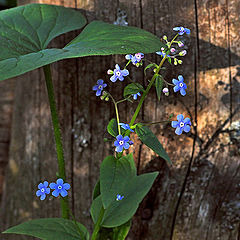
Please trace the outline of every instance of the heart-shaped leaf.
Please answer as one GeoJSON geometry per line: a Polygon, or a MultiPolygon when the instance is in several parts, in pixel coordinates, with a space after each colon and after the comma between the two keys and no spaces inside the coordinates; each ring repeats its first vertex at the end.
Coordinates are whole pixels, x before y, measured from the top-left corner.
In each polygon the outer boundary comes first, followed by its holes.
{"type": "Polygon", "coordinates": [[[51,240],[55,239],[62,240],[77,240],[81,239],[88,240],[89,238],[89,234],[87,230],[82,224],[78,223],[76,223],[73,221],[61,218],[44,218],[40,219],[37,219],[28,221],[18,225],[10,228],[3,232],[4,233],[22,234],[35,237],[46,240],[51,240]]]}
{"type": "Polygon", "coordinates": [[[2,80],[19,75],[37,68],[62,59],[96,55],[126,54],[133,52],[139,52],[148,53],[158,51],[163,45],[157,37],[146,31],[133,27],[124,27],[97,21],[92,22],[83,30],[81,34],[72,41],[65,47],[61,49],[54,48],[46,49],[47,45],[52,39],[61,34],[73,30],[82,28],[86,22],[84,17],[77,11],[59,6],[40,4],[30,4],[6,10],[0,12],[0,80],[2,80]]]}
{"type": "Polygon", "coordinates": [[[49,42],[57,36],[64,33],[81,28],[87,23],[81,13],[72,9],[59,6],[40,4],[30,4],[6,10],[0,12],[0,79],[3,80],[23,73],[66,57],[66,52],[61,49],[46,49],[49,42]]]}
{"type": "Polygon", "coordinates": [[[105,210],[101,224],[101,226],[106,227],[116,227],[121,225],[128,221],[133,216],[137,209],[139,204],[152,186],[153,182],[158,174],[158,172],[149,173],[138,176],[136,174],[136,170],[132,155],[132,153],[119,159],[114,158],[113,156],[109,156],[105,158],[100,168],[100,183],[101,195],[99,196],[93,201],[91,209],[91,214],[94,222],[96,222],[98,218],[101,209],[103,206],[105,210]],[[124,197],[122,200],[117,200],[117,193],[124,197]]]}
{"type": "Polygon", "coordinates": [[[125,187],[136,175],[136,169],[132,154],[125,156],[118,160],[113,156],[109,156],[105,158],[101,165],[100,170],[100,186],[103,205],[105,209],[110,205],[112,201],[116,199],[117,194],[125,193],[123,192],[125,188],[125,187]]]}
{"type": "Polygon", "coordinates": [[[150,148],[161,157],[166,160],[169,164],[173,164],[172,163],[168,155],[157,138],[150,129],[146,126],[142,126],[141,124],[137,124],[136,128],[136,132],[142,142],[150,148]]]}

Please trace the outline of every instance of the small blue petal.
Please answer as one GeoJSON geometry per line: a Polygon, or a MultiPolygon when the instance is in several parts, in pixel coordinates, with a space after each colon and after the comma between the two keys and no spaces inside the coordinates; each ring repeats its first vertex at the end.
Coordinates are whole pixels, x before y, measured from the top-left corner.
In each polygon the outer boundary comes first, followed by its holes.
{"type": "Polygon", "coordinates": [[[98,86],[96,85],[94,86],[93,86],[92,90],[96,91],[97,89],[98,91],[98,86]]]}
{"type": "Polygon", "coordinates": [[[131,139],[127,136],[126,136],[122,139],[127,142],[131,139]]]}
{"type": "Polygon", "coordinates": [[[121,82],[122,80],[123,82],[124,78],[123,76],[119,76],[118,78],[121,82]]]}
{"type": "Polygon", "coordinates": [[[126,143],[126,141],[123,146],[125,149],[129,149],[129,145],[130,147],[129,143],[126,143]]]}
{"type": "Polygon", "coordinates": [[[179,81],[175,79],[172,79],[172,83],[175,85],[178,85],[179,81]]]}
{"type": "Polygon", "coordinates": [[[180,27],[174,27],[173,30],[175,31],[179,31],[180,29],[180,27]]]}
{"type": "Polygon", "coordinates": [[[36,196],[39,197],[42,193],[39,189],[36,193],[36,196]]]}
{"type": "Polygon", "coordinates": [[[51,189],[55,189],[56,188],[56,184],[54,183],[50,183],[50,185],[49,185],[51,189]]]}
{"type": "Polygon", "coordinates": [[[181,75],[179,75],[178,78],[182,83],[184,80],[183,76],[181,75]]]}
{"type": "Polygon", "coordinates": [[[180,86],[178,85],[177,85],[173,88],[174,92],[176,92],[180,90],[180,86]]]}
{"type": "Polygon", "coordinates": [[[122,75],[125,76],[129,75],[129,71],[126,69],[125,69],[121,71],[122,75]]]}
{"type": "Polygon", "coordinates": [[[120,68],[118,64],[116,64],[115,67],[116,70],[120,70],[120,68]]]}
{"type": "Polygon", "coordinates": [[[65,190],[69,190],[70,188],[70,184],[66,183],[64,183],[63,186],[65,190]]]}
{"type": "Polygon", "coordinates": [[[96,91],[96,96],[100,96],[102,91],[103,90],[99,89],[96,91]]]}
{"type": "Polygon", "coordinates": [[[48,194],[50,193],[50,188],[46,188],[46,189],[45,193],[48,194]]]}
{"type": "Polygon", "coordinates": [[[178,126],[178,121],[172,121],[171,124],[172,127],[175,128],[178,126]]]}
{"type": "Polygon", "coordinates": [[[58,181],[56,182],[58,185],[62,185],[63,183],[63,179],[60,178],[56,180],[58,181]]]}
{"type": "Polygon", "coordinates": [[[123,141],[123,136],[121,135],[119,135],[115,138],[119,141],[123,141]]]}
{"type": "Polygon", "coordinates": [[[189,132],[191,128],[189,125],[185,125],[183,130],[185,131],[183,132],[189,132]]]}
{"type": "Polygon", "coordinates": [[[181,95],[184,96],[186,95],[186,92],[184,88],[181,88],[180,91],[181,95]]]}
{"type": "Polygon", "coordinates": [[[122,144],[121,146],[117,146],[116,148],[116,152],[122,152],[123,148],[122,144]]]}
{"type": "Polygon", "coordinates": [[[182,114],[180,114],[177,116],[177,120],[180,122],[183,121],[184,117],[182,114]]]}
{"type": "Polygon", "coordinates": [[[40,198],[40,200],[44,200],[46,198],[46,194],[42,194],[40,198]]]}
{"type": "Polygon", "coordinates": [[[54,190],[52,193],[52,194],[54,197],[58,197],[59,195],[59,191],[58,190],[54,190]]]}
{"type": "Polygon", "coordinates": [[[183,128],[177,127],[175,131],[175,132],[177,135],[181,135],[183,130],[183,128]]]}
{"type": "Polygon", "coordinates": [[[38,188],[40,189],[44,187],[43,183],[39,183],[38,188]]]}
{"type": "Polygon", "coordinates": [[[62,189],[60,193],[60,194],[62,197],[66,197],[68,194],[66,190],[64,189],[62,189]]]}
{"type": "Polygon", "coordinates": [[[186,34],[190,34],[190,29],[186,28],[185,29],[186,34]]]}
{"type": "Polygon", "coordinates": [[[186,124],[187,124],[191,125],[190,118],[186,118],[182,121],[186,124]]]}
{"type": "Polygon", "coordinates": [[[114,143],[114,146],[118,147],[119,145],[119,141],[116,140],[114,143]]]}
{"type": "Polygon", "coordinates": [[[117,79],[115,75],[114,75],[109,79],[113,82],[116,82],[117,79]]]}
{"type": "Polygon", "coordinates": [[[102,85],[104,81],[101,79],[100,78],[97,82],[98,85],[102,85]]]}

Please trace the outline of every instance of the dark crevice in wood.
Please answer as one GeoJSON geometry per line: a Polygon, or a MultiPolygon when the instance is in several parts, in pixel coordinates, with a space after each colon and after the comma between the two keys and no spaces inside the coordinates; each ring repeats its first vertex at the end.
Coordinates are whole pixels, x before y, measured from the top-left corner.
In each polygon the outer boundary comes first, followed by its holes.
{"type": "Polygon", "coordinates": [[[229,6],[228,0],[226,0],[226,6],[227,10],[226,13],[227,29],[227,45],[228,61],[229,78],[230,90],[230,102],[229,106],[230,116],[230,123],[232,123],[232,113],[233,109],[232,105],[233,101],[233,86],[232,82],[231,65],[231,51],[230,34],[230,28],[229,17],[229,13],[228,4],[229,6]]]}

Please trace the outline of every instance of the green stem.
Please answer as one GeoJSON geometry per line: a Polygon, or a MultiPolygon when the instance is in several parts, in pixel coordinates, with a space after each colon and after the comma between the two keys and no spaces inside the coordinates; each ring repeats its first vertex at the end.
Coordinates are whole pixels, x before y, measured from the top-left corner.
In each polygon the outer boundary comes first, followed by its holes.
{"type": "MultiPolygon", "coordinates": [[[[133,116],[130,122],[129,126],[131,127],[134,123],[138,115],[144,101],[146,96],[148,93],[156,78],[163,64],[167,57],[167,54],[166,54],[161,61],[159,65],[156,70],[156,71],[147,87],[147,88],[143,94],[140,100],[133,116]]],[[[172,39],[170,43],[169,48],[169,50],[173,42],[177,37],[180,34],[176,34],[176,36],[172,39]]]]}
{"type": "Polygon", "coordinates": [[[165,56],[161,61],[159,65],[156,70],[156,71],[147,87],[147,88],[143,94],[140,100],[133,116],[131,120],[129,126],[130,124],[130,128],[133,125],[138,115],[144,101],[146,96],[148,93],[156,78],[165,60],[167,56],[166,54],[165,56]]]}
{"type": "Polygon", "coordinates": [[[117,122],[119,135],[121,135],[121,131],[119,123],[120,123],[119,119],[119,115],[117,105],[117,103],[114,99],[110,93],[108,93],[113,102],[115,109],[117,122]]]}
{"type": "MultiPolygon", "coordinates": [[[[56,147],[57,156],[58,164],[58,170],[59,178],[62,178],[64,182],[66,178],[65,170],[65,166],[63,148],[61,138],[61,134],[59,120],[56,105],[54,94],[54,90],[52,80],[51,70],[50,65],[47,65],[43,67],[45,78],[47,88],[49,103],[51,111],[51,115],[54,132],[54,135],[56,147]]],[[[62,218],[69,218],[68,206],[68,202],[67,198],[65,198],[60,200],[61,204],[62,218]]]]}
{"type": "Polygon", "coordinates": [[[100,225],[104,215],[104,208],[102,207],[99,214],[98,219],[94,227],[94,230],[92,235],[91,240],[96,240],[97,238],[97,236],[101,226],[100,225]]]}

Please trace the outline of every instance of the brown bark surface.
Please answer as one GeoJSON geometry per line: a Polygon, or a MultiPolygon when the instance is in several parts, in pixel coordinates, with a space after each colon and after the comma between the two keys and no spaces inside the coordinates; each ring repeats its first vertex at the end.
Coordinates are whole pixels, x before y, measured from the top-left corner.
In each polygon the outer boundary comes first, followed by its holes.
{"type": "MultiPolygon", "coordinates": [[[[240,240],[240,174],[239,163],[240,129],[233,130],[235,125],[240,125],[240,47],[239,22],[240,0],[207,0],[203,1],[191,0],[132,0],[116,0],[38,1],[25,0],[18,3],[23,4],[34,2],[57,4],[75,8],[81,8],[89,20],[98,19],[112,23],[116,20],[118,7],[126,11],[129,25],[143,28],[159,36],[168,35],[174,26],[185,26],[191,28],[191,36],[182,38],[189,50],[182,65],[175,67],[168,64],[165,77],[169,82],[179,74],[183,75],[188,86],[185,98],[178,93],[174,94],[172,90],[169,97],[162,96],[161,101],[157,101],[156,92],[152,90],[146,101],[139,117],[139,122],[157,121],[166,120],[170,114],[174,112],[174,119],[180,113],[190,117],[193,125],[191,133],[177,136],[169,124],[154,125],[152,129],[157,135],[173,162],[173,166],[169,166],[135,138],[135,143],[132,149],[139,173],[156,171],[160,173],[152,188],[135,215],[128,240],[240,240]]],[[[88,57],[61,61],[52,65],[56,96],[62,129],[67,171],[67,181],[71,184],[70,199],[71,207],[77,219],[91,230],[90,206],[92,190],[99,176],[99,166],[104,157],[112,151],[112,146],[103,142],[103,136],[107,136],[106,131],[106,124],[114,115],[112,104],[103,102],[95,96],[91,89],[99,77],[109,82],[105,71],[114,68],[115,63],[124,64],[124,56],[110,56],[108,57],[88,57]]],[[[35,195],[38,182],[46,180],[55,181],[57,168],[56,159],[50,115],[42,69],[38,69],[17,78],[14,106],[9,157],[1,206],[1,230],[30,219],[42,217],[60,217],[58,200],[39,201],[35,195]]],[[[125,103],[120,106],[121,122],[128,122],[136,106],[125,103]]],[[[50,46],[62,47],[80,32],[75,31],[57,38],[50,46]]],[[[132,78],[146,85],[148,80],[143,80],[143,70],[132,67],[130,72],[132,78]]],[[[117,97],[123,92],[123,83],[110,84],[110,92],[117,97]]],[[[26,237],[1,235],[1,239],[26,239],[26,237]]],[[[159,62],[160,57],[150,53],[146,58],[159,62]]]]}

